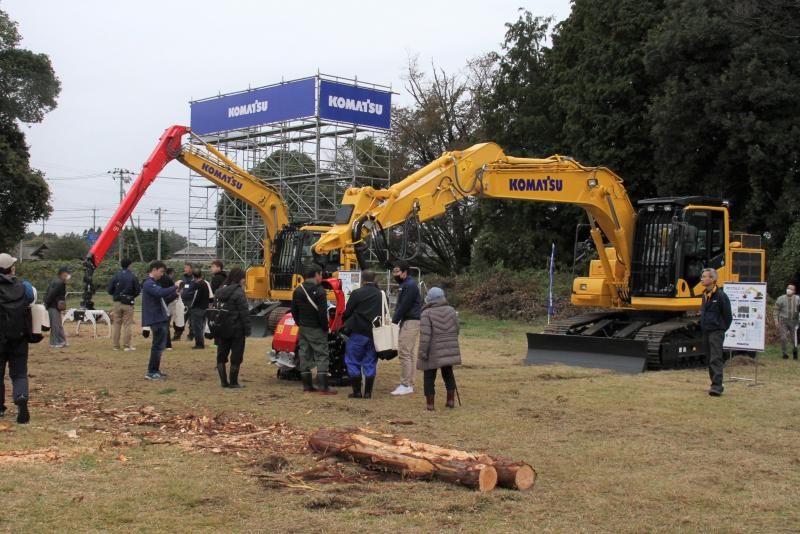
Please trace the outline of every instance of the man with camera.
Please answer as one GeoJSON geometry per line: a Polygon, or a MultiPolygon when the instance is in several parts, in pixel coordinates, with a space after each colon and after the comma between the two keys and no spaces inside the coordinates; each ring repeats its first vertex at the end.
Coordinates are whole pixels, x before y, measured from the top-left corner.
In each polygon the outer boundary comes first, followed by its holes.
{"type": "Polygon", "coordinates": [[[113,276],[108,285],[107,290],[113,299],[112,318],[112,334],[113,350],[120,351],[120,338],[122,333],[124,351],[130,351],[135,350],[131,344],[132,328],[134,317],[134,306],[135,298],[140,294],[140,284],[128,268],[132,261],[126,257],[120,261],[121,269],[113,276]]]}

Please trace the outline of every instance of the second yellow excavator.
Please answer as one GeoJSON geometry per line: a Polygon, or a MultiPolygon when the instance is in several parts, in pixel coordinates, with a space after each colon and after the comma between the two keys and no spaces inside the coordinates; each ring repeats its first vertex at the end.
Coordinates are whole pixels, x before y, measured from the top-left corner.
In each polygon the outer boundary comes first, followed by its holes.
{"type": "Polygon", "coordinates": [[[564,203],[584,207],[591,227],[591,237],[600,258],[591,261],[588,275],[573,280],[571,302],[593,312],[553,322],[543,333],[528,333],[528,363],[563,363],[633,372],[698,365],[706,358],[697,318],[686,314],[700,309],[702,288],[699,278],[704,267],[716,268],[720,284],[730,281],[764,281],[764,258],[758,237],[731,233],[727,202],[707,197],[658,198],[639,201],[635,210],[628,196],[621,178],[605,167],[586,167],[570,158],[557,155],[542,159],[507,156],[497,144],[481,143],[462,151],[449,152],[387,189],[351,188],[345,193],[334,226],[320,237],[314,248],[321,255],[362,242],[370,233],[382,232],[413,217],[422,222],[444,214],[449,205],[469,197],[564,203]]]}

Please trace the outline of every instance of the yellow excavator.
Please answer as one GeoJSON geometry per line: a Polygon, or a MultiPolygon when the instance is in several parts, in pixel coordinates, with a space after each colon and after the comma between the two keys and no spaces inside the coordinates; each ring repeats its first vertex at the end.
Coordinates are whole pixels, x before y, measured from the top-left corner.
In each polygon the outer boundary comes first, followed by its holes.
{"type": "Polygon", "coordinates": [[[728,204],[724,201],[705,197],[657,198],[639,201],[636,210],[627,195],[621,178],[605,167],[586,167],[568,157],[556,155],[542,159],[506,156],[498,145],[490,142],[475,145],[465,150],[449,152],[387,189],[351,188],[345,194],[333,227],[320,237],[314,248],[321,255],[363,242],[368,237],[414,218],[421,222],[443,215],[449,205],[470,197],[563,203],[581,206],[586,211],[591,229],[591,238],[599,257],[590,262],[589,273],[573,280],[571,303],[592,312],[553,322],[541,333],[529,333],[527,363],[561,363],[630,372],[700,365],[706,358],[697,318],[687,314],[701,308],[700,274],[705,267],[716,268],[720,284],[731,281],[764,281],[764,254],[758,237],[730,232],[728,204]]]}
{"type": "Polygon", "coordinates": [[[305,264],[316,262],[332,272],[357,268],[356,255],[352,245],[320,255],[313,252],[312,245],[330,226],[307,225],[299,227],[290,223],[286,205],[279,191],[240,168],[216,148],[193,135],[188,127],[175,125],[166,130],[129,191],[84,260],[84,289],[81,308],[93,309],[92,297],[94,292],[93,274],[147,189],[167,163],[176,160],[254,208],[262,217],[265,227],[263,265],[248,267],[247,272],[246,294],[249,300],[266,301],[251,309],[254,336],[271,334],[278,322],[285,314],[294,289],[302,280],[302,269],[305,264]],[[195,144],[182,142],[186,134],[194,136],[195,144]]]}

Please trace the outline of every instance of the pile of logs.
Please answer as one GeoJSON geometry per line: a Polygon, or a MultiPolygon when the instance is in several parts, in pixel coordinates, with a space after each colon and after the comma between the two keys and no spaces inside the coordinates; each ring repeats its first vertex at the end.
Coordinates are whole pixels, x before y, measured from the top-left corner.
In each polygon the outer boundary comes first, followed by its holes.
{"type": "Polygon", "coordinates": [[[536,476],[535,470],[529,464],[492,457],[488,455],[444,448],[366,429],[341,429],[323,428],[313,433],[309,439],[311,448],[325,456],[335,455],[353,460],[371,469],[378,469],[397,473],[409,478],[426,479],[436,479],[486,491],[494,489],[496,485],[517,490],[527,490],[533,486],[536,476]]]}

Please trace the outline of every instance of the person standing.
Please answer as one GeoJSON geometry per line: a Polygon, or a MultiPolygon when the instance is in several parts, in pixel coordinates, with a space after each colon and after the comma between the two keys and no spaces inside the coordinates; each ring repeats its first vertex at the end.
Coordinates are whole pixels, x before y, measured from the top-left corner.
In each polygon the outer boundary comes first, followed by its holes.
{"type": "Polygon", "coordinates": [[[251,333],[251,327],[248,304],[244,289],[245,272],[240,268],[233,268],[228,276],[224,285],[215,291],[215,300],[218,306],[225,310],[230,315],[225,321],[226,328],[230,324],[230,331],[216,338],[217,348],[217,367],[222,387],[239,388],[243,387],[238,383],[238,377],[244,354],[246,339],[251,333]],[[226,374],[226,366],[229,354],[231,363],[229,378],[226,374]]]}
{"type": "MultiPolygon", "coordinates": [[[[167,313],[169,319],[167,323],[167,333],[165,346],[165,350],[173,350],[171,336],[169,331],[169,327],[175,314],[176,308],[176,302],[179,300],[177,292],[164,298],[167,308],[167,313]]],[[[173,278],[175,269],[167,267],[165,273],[158,281],[159,287],[170,287],[174,288],[175,284],[173,278]]]]}
{"type": "Polygon", "coordinates": [[[712,396],[721,396],[724,390],[723,381],[723,345],[725,333],[732,323],[732,313],[730,301],[723,289],[717,286],[717,271],[712,268],[707,268],[702,271],[700,282],[705,288],[702,297],[702,303],[700,313],[700,324],[705,346],[708,352],[709,374],[711,381],[711,386],[707,393],[712,396]]]}
{"type": "Polygon", "coordinates": [[[50,348],[61,348],[67,346],[66,338],[62,321],[62,312],[66,310],[66,282],[72,277],[68,266],[63,266],[58,269],[57,276],[51,282],[44,300],[44,305],[48,312],[50,323],[50,348]]]}
{"type": "Polygon", "coordinates": [[[345,328],[349,331],[349,337],[346,344],[345,357],[345,362],[353,391],[348,398],[371,398],[376,373],[377,361],[377,355],[372,338],[373,320],[382,315],[383,292],[375,285],[376,273],[371,270],[364,270],[361,274],[362,286],[351,293],[343,316],[345,328]],[[364,388],[363,395],[361,390],[362,374],[364,378],[364,388]]]}
{"type": "Polygon", "coordinates": [[[197,267],[193,272],[193,280],[190,285],[190,290],[193,294],[190,304],[190,329],[195,342],[193,349],[205,349],[204,337],[205,321],[205,316],[210,300],[210,293],[209,286],[203,277],[202,271],[197,267]]]}
{"type": "Polygon", "coordinates": [[[12,401],[17,407],[17,424],[27,424],[31,418],[28,407],[29,395],[28,372],[27,368],[29,340],[31,333],[31,317],[30,306],[34,301],[35,292],[32,286],[23,282],[16,277],[16,258],[2,252],[0,256],[0,419],[6,410],[4,376],[7,365],[12,386],[12,401]]]}
{"type": "Polygon", "coordinates": [[[401,384],[390,394],[395,395],[404,395],[413,393],[416,371],[416,360],[417,344],[420,328],[421,297],[418,285],[410,275],[408,262],[402,260],[393,269],[392,273],[395,280],[400,286],[394,314],[392,319],[393,323],[400,325],[398,353],[401,369],[401,384]]]}
{"type": "Polygon", "coordinates": [[[304,282],[294,289],[291,304],[291,312],[294,320],[299,329],[298,334],[297,351],[304,392],[318,392],[325,395],[333,395],[338,393],[328,385],[329,365],[327,299],[326,292],[320,284],[322,280],[321,267],[317,265],[313,265],[304,269],[304,282]],[[319,389],[314,388],[311,369],[317,367],[317,384],[319,389]]]}
{"type": "Polygon", "coordinates": [[[131,344],[132,326],[134,319],[134,306],[135,298],[140,294],[140,286],[134,275],[128,269],[131,263],[131,259],[123,258],[120,263],[121,269],[112,278],[109,282],[107,289],[113,300],[112,317],[112,344],[115,351],[120,350],[120,338],[122,333],[124,351],[130,351],[135,350],[131,344]]]}
{"type": "Polygon", "coordinates": [[[163,288],[157,282],[164,274],[166,267],[162,261],[153,261],[149,267],[148,275],[142,286],[142,325],[150,327],[152,340],[148,370],[144,377],[150,380],[163,380],[168,376],[160,371],[161,357],[166,345],[168,315],[167,314],[167,306],[164,299],[171,295],[176,294],[178,290],[177,286],[163,288]]]}
{"type": "Polygon", "coordinates": [[[792,346],[792,353],[794,361],[798,359],[797,339],[797,332],[800,310],[800,297],[796,293],[796,286],[793,284],[789,284],[786,289],[786,294],[779,296],[775,303],[774,312],[774,321],[780,335],[783,359],[788,359],[788,346],[792,346]]]}
{"type": "Polygon", "coordinates": [[[191,263],[187,262],[183,265],[183,273],[181,279],[181,286],[182,290],[180,294],[184,310],[184,314],[183,327],[175,330],[173,341],[180,341],[184,329],[188,328],[187,337],[188,342],[193,340],[193,336],[190,325],[190,306],[193,296],[193,292],[189,289],[193,280],[193,267],[191,263]]]}
{"type": "Polygon", "coordinates": [[[446,408],[454,408],[456,385],[453,369],[453,365],[461,365],[461,358],[458,337],[460,329],[458,315],[454,308],[448,304],[443,289],[433,286],[425,297],[425,304],[421,313],[420,328],[419,354],[416,367],[424,372],[424,390],[427,410],[434,411],[435,389],[435,381],[438,369],[440,369],[447,393],[446,408]]]}
{"type": "Polygon", "coordinates": [[[225,285],[228,274],[224,270],[224,265],[222,261],[217,259],[212,261],[211,266],[212,278],[210,283],[212,292],[216,293],[217,290],[225,285]]]}

